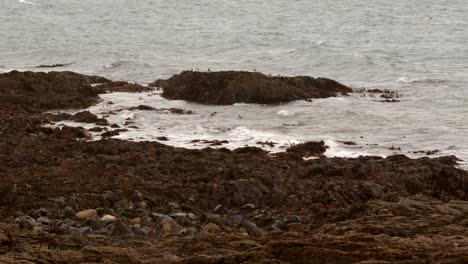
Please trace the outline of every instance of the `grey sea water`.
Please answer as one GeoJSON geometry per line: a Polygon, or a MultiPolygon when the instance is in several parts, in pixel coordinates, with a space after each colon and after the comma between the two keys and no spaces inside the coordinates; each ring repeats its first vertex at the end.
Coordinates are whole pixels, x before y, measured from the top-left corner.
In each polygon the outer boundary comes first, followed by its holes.
{"type": "MultiPolygon", "coordinates": [[[[0,71],[19,70],[41,70],[33,67],[41,64],[72,63],[62,69],[145,83],[177,73],[184,69],[215,70],[231,69],[260,71],[273,74],[322,76],[332,78],[356,88],[384,88],[398,90],[401,96],[401,103],[381,103],[360,95],[307,102],[296,102],[276,106],[242,105],[223,107],[197,105],[179,101],[168,102],[157,95],[136,96],[127,94],[106,95],[105,99],[114,101],[114,108],[137,104],[152,104],[157,107],[176,106],[194,110],[196,115],[175,117],[171,115],[142,112],[127,113],[141,129],[130,131],[120,137],[144,140],[163,135],[169,137],[171,144],[190,147],[192,139],[228,139],[233,147],[269,140],[285,144],[301,141],[323,139],[332,147],[328,155],[390,154],[395,153],[414,155],[414,151],[440,149],[439,155],[454,154],[468,161],[468,5],[465,0],[375,1],[343,0],[296,1],[274,0],[265,1],[227,0],[211,1],[117,0],[0,0],[0,71]],[[344,145],[339,141],[356,141],[357,146],[344,145]],[[211,116],[212,111],[220,114],[211,116]]],[[[91,108],[96,113],[105,112],[105,104],[91,108]]],[[[115,122],[123,122],[122,116],[114,116],[115,122]]]]}

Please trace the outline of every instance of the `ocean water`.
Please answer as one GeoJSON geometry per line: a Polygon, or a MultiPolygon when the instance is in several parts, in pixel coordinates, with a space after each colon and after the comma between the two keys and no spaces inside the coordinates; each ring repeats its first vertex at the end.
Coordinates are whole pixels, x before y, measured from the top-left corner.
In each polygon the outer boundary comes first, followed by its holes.
{"type": "Polygon", "coordinates": [[[68,70],[142,83],[168,77],[185,69],[204,70],[255,70],[271,74],[323,76],[335,79],[354,88],[379,88],[398,90],[402,101],[395,103],[382,103],[358,94],[345,97],[296,102],[272,106],[259,105],[207,106],[179,101],[168,101],[155,94],[136,95],[121,93],[104,95],[102,100],[115,102],[111,107],[103,103],[89,109],[98,114],[142,104],[158,107],[176,107],[194,110],[194,115],[177,115],[161,112],[135,111],[130,113],[123,110],[108,118],[122,126],[127,117],[139,128],[122,134],[118,137],[136,140],[155,140],[159,136],[167,136],[170,144],[187,147],[204,147],[189,142],[194,139],[226,139],[230,148],[246,145],[255,145],[259,141],[273,141],[277,143],[270,151],[280,151],[287,145],[309,140],[325,140],[330,147],[329,156],[388,155],[395,153],[418,156],[415,151],[441,150],[436,155],[453,154],[468,162],[468,5],[465,0],[375,1],[346,0],[342,1],[271,0],[267,1],[225,0],[216,1],[110,0],[0,0],[0,73],[12,70],[45,70],[34,67],[43,64],[70,64],[57,70],[68,70]],[[346,145],[341,141],[355,141],[356,145],[346,145]]]}

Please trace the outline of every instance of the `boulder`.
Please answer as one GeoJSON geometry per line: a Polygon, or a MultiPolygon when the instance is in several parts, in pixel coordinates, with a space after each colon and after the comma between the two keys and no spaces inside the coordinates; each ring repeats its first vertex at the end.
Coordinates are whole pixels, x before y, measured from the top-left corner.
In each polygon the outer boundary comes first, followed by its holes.
{"type": "Polygon", "coordinates": [[[152,86],[161,86],[164,90],[162,96],[168,99],[177,100],[184,100],[208,104],[223,105],[228,105],[236,103],[248,103],[271,104],[314,98],[324,98],[333,97],[346,94],[352,92],[352,89],[333,80],[325,78],[315,78],[306,76],[288,77],[276,77],[256,72],[234,71],[208,72],[184,71],[179,74],[173,76],[166,81],[159,80],[154,82],[152,86]]]}
{"type": "Polygon", "coordinates": [[[241,206],[246,204],[261,205],[267,199],[271,196],[271,191],[262,183],[254,179],[243,179],[228,183],[225,189],[228,190],[228,195],[225,196],[227,206],[234,205],[241,206]]]}

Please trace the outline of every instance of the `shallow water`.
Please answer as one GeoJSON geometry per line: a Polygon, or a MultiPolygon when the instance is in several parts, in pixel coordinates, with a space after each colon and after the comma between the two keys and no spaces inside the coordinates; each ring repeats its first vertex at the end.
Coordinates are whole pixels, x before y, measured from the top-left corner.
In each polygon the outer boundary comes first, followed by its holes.
{"type": "MultiPolygon", "coordinates": [[[[169,105],[195,110],[195,115],[179,116],[154,112],[135,112],[135,121],[141,129],[123,134],[120,137],[150,139],[157,135],[169,136],[171,144],[190,146],[185,143],[195,138],[228,139],[233,146],[254,144],[258,141],[273,140],[283,145],[300,141],[323,139],[330,145],[329,155],[389,154],[396,152],[413,155],[412,151],[440,149],[440,154],[454,154],[468,161],[468,51],[468,6],[465,1],[457,0],[388,1],[378,0],[367,3],[355,0],[341,1],[248,1],[244,0],[202,1],[172,1],[152,0],[142,1],[104,0],[97,1],[81,0],[1,0],[0,5],[0,71],[18,70],[41,70],[34,67],[41,64],[72,63],[56,70],[68,70],[145,83],[177,73],[184,69],[217,70],[227,69],[256,70],[272,74],[325,76],[357,88],[386,88],[400,91],[401,103],[381,103],[360,95],[271,106],[249,105],[221,106],[206,106],[178,101],[169,102],[159,97],[124,94],[104,95],[105,99],[117,103],[113,106],[143,104],[164,107],[169,105]],[[349,146],[337,141],[355,141],[359,145],[349,146]],[[388,150],[393,146],[400,147],[401,151],[388,150]],[[213,118],[210,112],[219,112],[213,118]]],[[[101,112],[98,105],[92,111],[101,112]]]]}

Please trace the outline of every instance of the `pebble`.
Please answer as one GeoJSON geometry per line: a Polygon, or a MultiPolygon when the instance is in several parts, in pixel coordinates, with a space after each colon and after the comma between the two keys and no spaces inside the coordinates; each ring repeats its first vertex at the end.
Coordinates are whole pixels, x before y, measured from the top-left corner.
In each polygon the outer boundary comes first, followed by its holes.
{"type": "Polygon", "coordinates": [[[241,223],[243,219],[242,215],[233,215],[229,217],[229,221],[236,224],[240,224],[241,223]]]}
{"type": "Polygon", "coordinates": [[[271,227],[272,230],[277,230],[286,231],[288,228],[288,226],[286,222],[282,220],[277,220],[271,227]]]}
{"type": "Polygon", "coordinates": [[[174,202],[169,202],[168,204],[172,212],[175,212],[180,211],[180,207],[178,203],[174,202]]]}
{"type": "Polygon", "coordinates": [[[214,210],[215,213],[218,214],[226,214],[228,211],[228,209],[221,204],[220,204],[216,206],[214,210]]]}
{"type": "Polygon", "coordinates": [[[164,219],[173,219],[169,216],[164,214],[155,213],[151,213],[151,215],[155,220],[164,219]]]}
{"type": "Polygon", "coordinates": [[[249,203],[244,205],[240,208],[243,210],[251,210],[255,209],[255,205],[251,203],[249,203]]]}
{"type": "Polygon", "coordinates": [[[21,212],[15,212],[14,216],[15,214],[15,217],[20,217],[25,216],[25,214],[21,212]]]}
{"type": "Polygon", "coordinates": [[[186,228],[182,228],[179,232],[179,236],[192,236],[196,234],[197,233],[197,229],[194,227],[188,227],[186,228]]]}
{"type": "Polygon", "coordinates": [[[37,212],[39,216],[47,216],[49,214],[49,210],[48,210],[44,208],[40,208],[37,212]]]}
{"type": "Polygon", "coordinates": [[[69,227],[68,229],[68,233],[73,236],[83,236],[92,233],[92,229],[91,228],[86,226],[87,227],[79,227],[81,228],[75,227],[69,227]]]}
{"type": "Polygon", "coordinates": [[[296,215],[291,215],[293,216],[287,216],[286,218],[286,222],[289,223],[298,223],[302,222],[302,218],[301,217],[296,215]]]}
{"type": "Polygon", "coordinates": [[[26,225],[35,226],[39,225],[32,217],[28,216],[22,216],[15,219],[15,220],[21,224],[26,225]]]}
{"type": "Polygon", "coordinates": [[[221,230],[219,226],[213,223],[210,223],[206,225],[203,228],[203,232],[206,233],[217,233],[221,232],[221,230]]]}
{"type": "Polygon", "coordinates": [[[49,218],[42,216],[38,218],[37,217],[36,221],[41,224],[46,225],[48,225],[50,222],[49,218]]]}
{"type": "Polygon", "coordinates": [[[97,215],[97,211],[94,209],[90,209],[82,211],[81,211],[75,214],[75,217],[80,220],[84,220],[93,217],[97,215]]]}
{"type": "Polygon", "coordinates": [[[135,218],[133,218],[130,222],[130,224],[134,225],[137,224],[141,224],[141,218],[139,217],[135,218]]]}
{"type": "Polygon", "coordinates": [[[130,226],[130,229],[133,233],[134,234],[138,236],[146,236],[149,234],[147,233],[140,228],[135,226],[130,226]]]}
{"type": "Polygon", "coordinates": [[[105,223],[106,224],[107,224],[111,223],[115,221],[116,217],[111,215],[104,215],[101,219],[101,221],[105,223]]]}
{"type": "Polygon", "coordinates": [[[256,237],[260,237],[264,236],[266,232],[259,228],[258,228],[256,224],[250,221],[243,221],[241,225],[249,234],[254,236],[256,237]]]}
{"type": "Polygon", "coordinates": [[[198,219],[198,218],[195,214],[191,213],[174,213],[170,215],[171,217],[176,218],[188,218],[194,220],[198,219]]]}
{"type": "Polygon", "coordinates": [[[206,218],[206,219],[211,220],[215,220],[220,219],[221,216],[217,214],[206,213],[204,214],[206,218]]]}
{"type": "Polygon", "coordinates": [[[69,206],[66,206],[64,209],[64,215],[66,218],[70,218],[74,216],[75,213],[74,212],[73,208],[69,206]]]}

